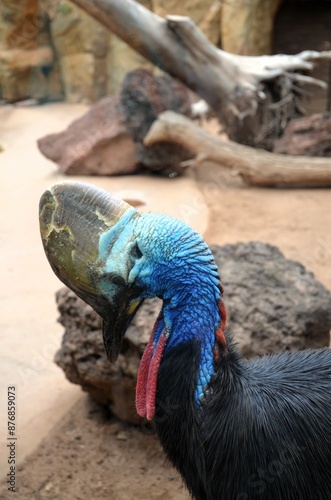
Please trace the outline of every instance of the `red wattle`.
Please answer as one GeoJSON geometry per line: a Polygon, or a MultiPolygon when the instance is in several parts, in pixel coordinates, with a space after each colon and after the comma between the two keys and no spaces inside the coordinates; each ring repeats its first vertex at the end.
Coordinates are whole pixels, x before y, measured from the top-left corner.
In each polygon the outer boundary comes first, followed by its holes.
{"type": "Polygon", "coordinates": [[[157,344],[156,349],[150,363],[148,375],[147,386],[146,414],[146,418],[149,420],[153,419],[155,413],[156,397],[157,381],[159,366],[160,366],[164,350],[166,343],[166,330],[164,330],[161,335],[157,344]]]}
{"type": "Polygon", "coordinates": [[[220,312],[221,322],[221,326],[217,329],[216,333],[216,337],[220,344],[224,346],[226,343],[224,332],[225,331],[227,315],[225,305],[223,299],[221,299],[218,304],[220,312]]]}
{"type": "Polygon", "coordinates": [[[137,413],[142,417],[152,420],[155,413],[156,395],[158,371],[162,358],[167,339],[166,336],[166,330],[163,331],[157,343],[156,347],[154,347],[154,339],[156,327],[155,327],[148,343],[142,357],[139,368],[138,373],[136,391],[136,405],[137,413]]]}
{"type": "Polygon", "coordinates": [[[154,335],[152,334],[146,347],[139,365],[138,373],[137,377],[136,394],[136,409],[138,414],[142,417],[146,417],[147,407],[146,409],[147,389],[147,384],[149,369],[154,347],[153,344],[154,335]]]}

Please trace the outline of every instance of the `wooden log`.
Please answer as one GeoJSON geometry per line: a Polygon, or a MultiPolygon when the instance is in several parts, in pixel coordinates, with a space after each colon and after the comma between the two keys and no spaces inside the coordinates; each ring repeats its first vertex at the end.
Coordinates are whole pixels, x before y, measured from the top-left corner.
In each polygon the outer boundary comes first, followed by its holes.
{"type": "Polygon", "coordinates": [[[188,17],[178,16],[169,16],[165,19],[161,18],[133,0],[73,0],[73,2],[85,10],[102,23],[134,49],[154,64],[174,77],[179,79],[203,98],[218,115],[223,114],[228,106],[228,99],[233,100],[235,87],[240,86],[240,96],[237,100],[236,106],[242,110],[250,108],[254,99],[255,88],[253,79],[249,74],[242,72],[237,64],[233,64],[228,54],[221,51],[211,44],[202,32],[188,17]]]}
{"type": "Polygon", "coordinates": [[[205,100],[220,120],[230,138],[246,144],[271,148],[275,137],[279,136],[291,118],[301,115],[298,103],[297,86],[303,83],[321,83],[304,75],[300,75],[298,71],[310,71],[318,61],[331,60],[331,51],[321,53],[313,51],[306,51],[293,56],[282,55],[254,57],[234,55],[216,48],[187,16],[168,16],[165,20],[133,0],[71,0],[76,4],[102,23],[139,53],[166,72],[181,81],[205,100]],[[271,81],[277,83],[270,92],[271,81]]]}
{"type": "Polygon", "coordinates": [[[204,160],[210,160],[238,173],[248,185],[262,186],[307,187],[324,187],[331,186],[331,158],[297,156],[275,154],[224,140],[203,129],[187,118],[171,111],[167,111],[160,114],[158,118],[153,124],[145,138],[144,143],[148,146],[158,142],[167,141],[175,142],[191,150],[197,157],[198,163],[204,160]]]}

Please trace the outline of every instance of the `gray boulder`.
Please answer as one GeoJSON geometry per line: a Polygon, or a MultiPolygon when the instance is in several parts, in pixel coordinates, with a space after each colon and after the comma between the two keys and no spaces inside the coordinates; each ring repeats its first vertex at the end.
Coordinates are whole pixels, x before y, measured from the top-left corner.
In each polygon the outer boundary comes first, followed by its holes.
{"type": "Polygon", "coordinates": [[[275,353],[287,350],[295,351],[310,348],[329,346],[331,322],[331,294],[302,264],[285,258],[277,247],[259,242],[250,242],[221,246],[210,246],[219,267],[225,291],[224,298],[228,316],[228,327],[237,343],[238,347],[245,357],[275,353]]]}
{"type": "MultiPolygon", "coordinates": [[[[276,247],[258,242],[219,246],[215,245],[211,247],[217,263],[220,269],[225,291],[224,297],[228,315],[228,328],[232,333],[240,351],[247,357],[280,352],[284,350],[296,350],[328,346],[331,323],[331,294],[314,277],[312,273],[308,271],[299,263],[286,259],[276,247]]],[[[109,364],[104,351],[100,319],[92,309],[67,288],[63,288],[57,294],[56,298],[60,315],[59,321],[65,329],[62,345],[55,358],[55,362],[63,369],[68,379],[72,382],[78,384],[100,403],[109,406],[110,410],[120,418],[132,423],[141,422],[134,408],[136,378],[139,362],[162,304],[159,299],[146,300],[126,332],[118,361],[109,364]]]]}

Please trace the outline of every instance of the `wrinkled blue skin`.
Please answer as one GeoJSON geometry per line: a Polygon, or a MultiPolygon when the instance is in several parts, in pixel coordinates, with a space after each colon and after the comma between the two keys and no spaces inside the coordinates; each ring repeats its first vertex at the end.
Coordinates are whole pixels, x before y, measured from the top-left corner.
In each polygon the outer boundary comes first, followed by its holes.
{"type": "Polygon", "coordinates": [[[210,250],[199,234],[182,222],[161,214],[139,214],[132,208],[125,213],[117,224],[102,235],[99,242],[99,271],[102,278],[99,285],[102,293],[110,299],[115,292],[114,285],[106,277],[113,273],[122,277],[127,284],[136,283],[143,291],[141,298],[159,297],[164,300],[161,316],[155,336],[154,344],[155,346],[165,326],[169,335],[164,352],[182,342],[188,342],[195,338],[201,342],[201,356],[195,394],[197,404],[199,405],[214,372],[213,348],[215,343],[215,332],[221,322],[218,302],[221,297],[219,276],[217,268],[210,250]]]}

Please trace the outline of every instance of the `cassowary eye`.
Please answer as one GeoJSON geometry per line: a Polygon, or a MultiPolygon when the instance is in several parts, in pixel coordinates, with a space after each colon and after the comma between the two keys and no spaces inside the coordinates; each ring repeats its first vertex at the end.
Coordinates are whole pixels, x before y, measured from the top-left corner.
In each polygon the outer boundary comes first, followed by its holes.
{"type": "Polygon", "coordinates": [[[133,246],[133,247],[131,251],[131,257],[135,260],[140,259],[142,256],[143,255],[137,243],[133,246]]]}
{"type": "Polygon", "coordinates": [[[125,286],[126,284],[125,279],[120,276],[113,274],[109,274],[111,275],[107,276],[108,280],[111,284],[113,284],[121,286],[125,286]]]}

